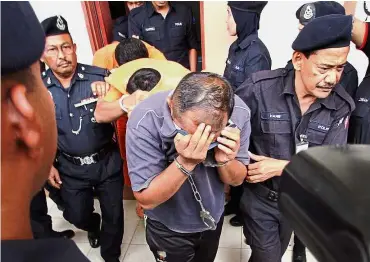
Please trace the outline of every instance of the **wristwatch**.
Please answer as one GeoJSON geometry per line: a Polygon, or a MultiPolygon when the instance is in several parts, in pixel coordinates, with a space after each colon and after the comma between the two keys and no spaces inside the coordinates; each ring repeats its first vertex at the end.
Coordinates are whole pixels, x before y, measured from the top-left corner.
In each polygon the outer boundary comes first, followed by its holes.
{"type": "Polygon", "coordinates": [[[119,99],[119,103],[120,107],[122,110],[123,111],[127,113],[128,113],[129,110],[128,107],[126,107],[123,100],[130,95],[124,95],[119,99]]]}

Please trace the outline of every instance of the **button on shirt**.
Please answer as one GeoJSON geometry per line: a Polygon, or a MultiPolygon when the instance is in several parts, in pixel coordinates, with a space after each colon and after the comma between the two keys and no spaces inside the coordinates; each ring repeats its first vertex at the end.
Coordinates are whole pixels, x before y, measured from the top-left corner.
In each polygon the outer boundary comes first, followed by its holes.
{"type": "MultiPolygon", "coordinates": [[[[365,144],[370,144],[370,87],[370,64],[365,76],[357,91],[355,100],[356,108],[352,115],[350,119],[350,125],[348,139],[348,143],[365,144]]],[[[366,23],[366,34],[367,38],[359,49],[362,50],[367,57],[370,58],[370,34],[368,33],[369,27],[369,23],[366,23]]]]}
{"type": "Polygon", "coordinates": [[[177,62],[188,68],[190,67],[189,60],[189,49],[197,49],[197,42],[193,22],[193,18],[191,9],[184,5],[176,3],[170,3],[170,9],[165,19],[161,14],[157,13],[151,2],[147,2],[142,6],[134,9],[130,12],[129,19],[129,36],[132,37],[134,35],[154,46],[164,53],[167,59],[173,61],[177,62]]]}
{"type": "Polygon", "coordinates": [[[94,98],[91,88],[91,84],[96,81],[103,81],[107,71],[103,69],[96,67],[81,64],[77,64],[76,72],[73,77],[69,88],[64,88],[57,79],[54,74],[50,69],[42,74],[43,80],[54,102],[55,106],[56,117],[58,132],[58,149],[73,156],[81,156],[91,154],[100,150],[112,140],[114,130],[111,124],[98,124],[95,119],[94,114],[96,102],[89,103],[85,105],[77,107],[77,104],[81,102],[85,99],[94,98]]]}
{"type": "MultiPolygon", "coordinates": [[[[259,155],[271,157],[277,159],[290,160],[292,156],[296,153],[296,145],[301,142],[303,137],[309,143],[309,147],[324,145],[346,144],[347,138],[349,117],[354,108],[354,104],[352,99],[339,83],[327,98],[323,99],[317,99],[309,108],[306,113],[302,116],[295,90],[294,82],[295,72],[293,69],[278,69],[271,71],[262,71],[254,74],[235,91],[247,104],[251,110],[251,123],[252,127],[250,151],[259,155]]],[[[273,190],[279,190],[279,177],[274,177],[264,182],[266,186],[273,190]]]]}
{"type": "Polygon", "coordinates": [[[268,50],[262,41],[258,37],[258,33],[248,35],[239,45],[236,40],[229,48],[229,54],[226,63],[226,67],[224,72],[224,76],[231,84],[234,90],[240,85],[253,73],[264,70],[271,70],[271,58],[268,50]]]}
{"type": "MultiPolygon", "coordinates": [[[[126,147],[128,158],[129,175],[131,180],[133,191],[138,192],[147,188],[153,179],[162,173],[174,160],[177,154],[174,144],[174,138],[177,133],[177,130],[173,122],[168,105],[166,100],[171,91],[166,91],[155,94],[145,100],[135,107],[128,121],[126,137],[126,147]]],[[[152,210],[146,210],[145,212],[148,217],[153,220],[159,221],[172,231],[186,233],[202,232],[209,229],[204,224],[200,217],[200,207],[194,196],[189,182],[186,180],[175,195],[165,202],[152,210]]],[[[224,185],[221,181],[216,167],[207,167],[202,163],[195,168],[193,178],[202,198],[204,206],[218,223],[224,209],[224,185]]],[[[235,97],[235,106],[230,120],[241,130],[241,145],[236,159],[246,165],[250,164],[248,152],[250,131],[250,112],[248,108],[239,97],[235,97]]]]}

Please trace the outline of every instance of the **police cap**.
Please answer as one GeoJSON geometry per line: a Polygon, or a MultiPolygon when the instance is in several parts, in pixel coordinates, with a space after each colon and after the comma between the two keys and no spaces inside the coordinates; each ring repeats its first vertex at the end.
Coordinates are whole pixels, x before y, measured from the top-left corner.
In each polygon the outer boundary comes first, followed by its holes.
{"type": "Polygon", "coordinates": [[[345,15],[345,10],[343,6],[337,2],[335,1],[318,1],[316,2],[308,3],[301,6],[296,12],[296,16],[299,21],[302,25],[305,25],[314,19],[322,16],[334,14],[338,14],[345,15]]]}
{"type": "Polygon", "coordinates": [[[335,14],[336,15],[329,15],[320,17],[315,19],[304,27],[298,35],[294,42],[293,41],[292,47],[295,51],[306,52],[316,51],[317,50],[331,48],[336,48],[348,46],[350,45],[351,38],[352,24],[352,16],[339,15],[335,14]]]}
{"type": "Polygon", "coordinates": [[[69,29],[68,31],[68,26],[67,22],[62,16],[58,15],[56,16],[50,17],[46,19],[41,22],[43,28],[45,32],[46,37],[48,36],[64,34],[70,34],[69,29]]]}
{"type": "Polygon", "coordinates": [[[41,26],[29,2],[6,1],[1,3],[1,21],[2,25],[1,30],[1,70],[2,75],[16,72],[29,67],[31,65],[40,59],[45,46],[45,36],[41,26]]]}
{"type": "Polygon", "coordinates": [[[260,14],[266,5],[267,3],[267,1],[228,1],[228,4],[230,7],[240,11],[250,12],[254,12],[260,14]]]}

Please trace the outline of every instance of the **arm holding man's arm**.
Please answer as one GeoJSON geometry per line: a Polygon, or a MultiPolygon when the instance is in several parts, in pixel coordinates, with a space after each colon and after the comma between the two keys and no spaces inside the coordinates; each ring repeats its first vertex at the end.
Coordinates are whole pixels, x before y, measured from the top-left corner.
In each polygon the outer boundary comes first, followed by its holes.
{"type": "MultiPolygon", "coordinates": [[[[128,161],[129,175],[132,183],[132,187],[135,197],[144,209],[152,209],[170,199],[180,188],[188,178],[177,166],[175,162],[171,163],[167,168],[167,161],[166,157],[160,148],[160,144],[144,130],[142,131],[137,128],[128,127],[126,135],[126,149],[129,156],[128,161]]],[[[179,134],[175,137],[175,144],[178,155],[177,160],[186,170],[191,171],[201,162],[206,158],[208,148],[213,139],[214,135],[210,134],[210,127],[206,127],[202,123],[193,135],[183,136],[179,134]]]]}

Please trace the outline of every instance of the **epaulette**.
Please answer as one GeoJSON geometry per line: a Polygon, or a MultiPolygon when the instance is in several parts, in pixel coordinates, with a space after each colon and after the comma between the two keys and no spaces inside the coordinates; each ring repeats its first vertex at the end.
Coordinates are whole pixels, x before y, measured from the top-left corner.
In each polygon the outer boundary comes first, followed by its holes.
{"type": "Polygon", "coordinates": [[[344,70],[343,70],[345,74],[347,74],[353,71],[356,71],[357,72],[356,68],[351,64],[349,63],[347,63],[344,68],[344,70]]]}
{"type": "Polygon", "coordinates": [[[96,75],[102,76],[104,77],[109,76],[110,73],[109,70],[100,67],[88,65],[78,63],[77,68],[78,66],[80,71],[81,69],[85,74],[96,75]]]}
{"type": "Polygon", "coordinates": [[[266,70],[257,72],[252,74],[251,77],[251,78],[254,84],[263,80],[267,80],[285,76],[285,75],[290,71],[284,68],[278,68],[280,69],[272,70],[266,70]]]}

